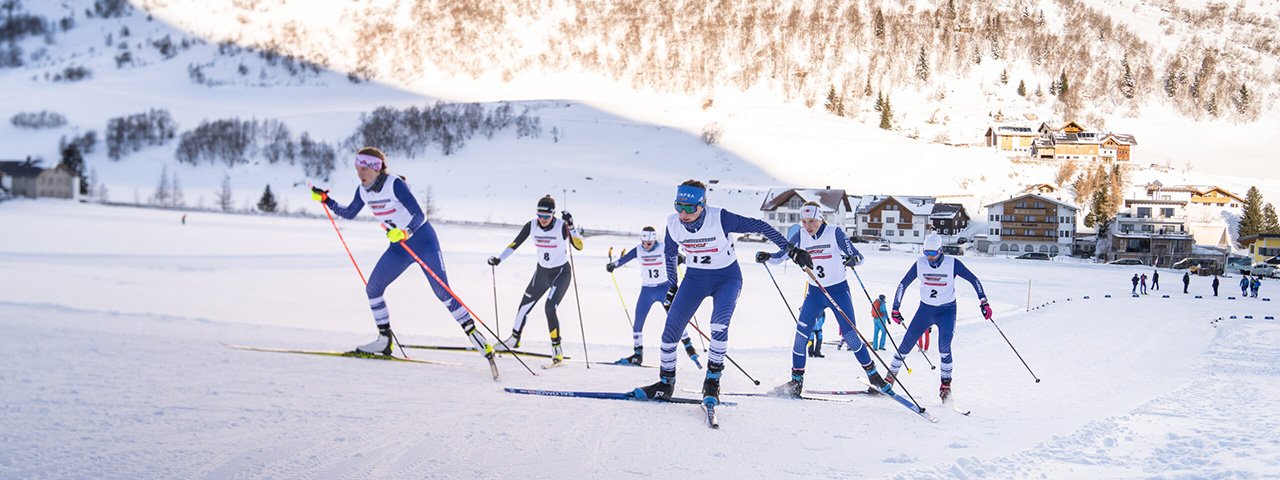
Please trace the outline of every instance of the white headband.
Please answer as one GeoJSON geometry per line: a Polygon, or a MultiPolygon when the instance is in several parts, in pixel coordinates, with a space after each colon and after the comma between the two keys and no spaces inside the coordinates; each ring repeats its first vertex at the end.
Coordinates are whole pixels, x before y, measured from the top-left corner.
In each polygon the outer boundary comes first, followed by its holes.
{"type": "Polygon", "coordinates": [[[821,215],[817,206],[810,205],[806,205],[801,208],[801,212],[800,217],[803,219],[821,219],[821,215]]]}

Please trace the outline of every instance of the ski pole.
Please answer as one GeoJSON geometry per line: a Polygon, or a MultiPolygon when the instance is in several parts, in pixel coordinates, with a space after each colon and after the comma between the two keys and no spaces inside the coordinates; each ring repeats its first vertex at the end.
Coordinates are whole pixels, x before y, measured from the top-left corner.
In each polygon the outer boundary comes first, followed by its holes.
{"type": "MultiPolygon", "coordinates": [[[[616,275],[610,270],[610,275],[624,310],[628,323],[634,331],[634,323],[630,315],[630,311],[626,303],[616,279],[616,275]]],[[[613,261],[612,253],[613,247],[610,247],[608,251],[608,257],[611,265],[613,261]]]]}
{"type": "MultiPolygon", "coordinates": [[[[869,302],[874,305],[874,301],[872,300],[855,267],[850,266],[850,269],[854,271],[855,277],[869,302]]],[[[932,362],[923,350],[917,350],[926,360],[932,370],[936,370],[937,368],[932,362]]],[[[891,344],[895,347],[896,352],[898,348],[898,345],[892,336],[885,327],[884,331],[891,344]]],[[[900,323],[898,324],[906,330],[907,326],[900,323]]],[[[885,323],[890,319],[884,319],[885,323]]],[[[907,373],[911,373],[909,368],[907,373]]]]}
{"type": "MultiPolygon", "coordinates": [[[[795,312],[789,305],[778,284],[771,271],[768,267],[767,263],[761,263],[764,267],[766,271],[769,275],[782,299],[793,319],[797,325],[801,324],[796,316],[795,312]]],[[[904,359],[903,365],[907,370],[909,374],[912,372],[912,369],[908,366],[904,359]]],[[[832,302],[832,306],[835,307],[834,302],[832,302]]],[[[895,350],[898,348],[895,344],[895,350]]],[[[860,332],[859,334],[860,338],[861,336],[860,332]]],[[[892,343],[892,338],[890,338],[890,339],[892,343]]],[[[815,278],[815,283],[817,283],[816,280],[815,278]]]]}
{"type": "MultiPolygon", "coordinates": [[[[325,203],[320,203],[323,208],[347,254],[358,274],[363,284],[367,286],[367,281],[346,242],[329,209],[325,203]]],[[[407,354],[395,333],[391,331],[391,338],[400,349],[402,354],[406,359],[410,358],[407,354]]]]}
{"type": "MultiPolygon", "coordinates": [[[[580,297],[576,280],[576,270],[574,265],[573,246],[568,247],[569,255],[569,261],[571,273],[571,281],[573,285],[580,325],[580,331],[584,352],[584,357],[586,368],[591,369],[590,365],[589,356],[587,352],[587,342],[585,338],[585,329],[581,307],[580,297]]],[[[565,199],[565,206],[566,210],[562,210],[562,214],[567,214],[567,188],[562,192],[565,199]]],[[[570,242],[572,245],[572,233],[570,233],[570,242]]]]}
{"type": "MultiPolygon", "coordinates": [[[[429,275],[433,279],[444,288],[446,292],[466,310],[476,322],[483,326],[505,349],[511,350],[499,336],[483,322],[477,314],[469,308],[451,288],[423,261],[419,257],[413,249],[407,245],[405,239],[398,242],[412,257],[429,275]]],[[[533,375],[538,376],[518,355],[511,355],[533,375]]]]}
{"type": "Polygon", "coordinates": [[[493,293],[495,309],[495,329],[501,331],[500,323],[499,312],[498,296],[496,284],[496,267],[491,264],[491,276],[493,288],[493,293]]]}
{"type": "MultiPolygon", "coordinates": [[[[725,358],[751,381],[757,386],[761,384],[761,382],[753,377],[748,373],[734,360],[727,353],[723,354],[725,358]]],[[[709,341],[713,340],[707,335],[696,325],[687,322],[686,326],[692,326],[699,335],[709,341]]]]}
{"type": "Polygon", "coordinates": [[[896,384],[901,387],[903,391],[912,401],[920,412],[924,412],[925,408],[920,405],[914,398],[906,387],[902,383],[897,381],[896,374],[889,368],[889,364],[883,360],[861,333],[857,330],[855,324],[851,319],[836,302],[827,290],[818,280],[810,268],[801,266],[802,269],[819,289],[823,294],[831,305],[840,315],[848,325],[851,330],[855,332],[864,345],[886,368],[887,373],[896,384]]]}
{"type": "Polygon", "coordinates": [[[1028,371],[1034,378],[1036,383],[1040,383],[1041,379],[1033,372],[1023,358],[1014,347],[1007,337],[1000,328],[995,322],[994,319],[990,319],[991,323],[996,327],[998,331],[1028,371]]]}

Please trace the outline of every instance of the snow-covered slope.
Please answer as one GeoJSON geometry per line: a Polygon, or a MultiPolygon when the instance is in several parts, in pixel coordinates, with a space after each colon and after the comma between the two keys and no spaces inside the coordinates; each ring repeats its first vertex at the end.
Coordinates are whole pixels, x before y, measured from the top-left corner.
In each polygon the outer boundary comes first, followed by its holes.
{"type": "MultiPolygon", "coordinates": [[[[1277,464],[1277,337],[1274,302],[1227,299],[1236,278],[1224,278],[1223,297],[1211,298],[1205,278],[1193,278],[1192,296],[1175,291],[1176,271],[1164,271],[1166,290],[1140,298],[1128,297],[1129,267],[964,258],[985,284],[1001,327],[1043,381],[1036,384],[992,326],[980,318],[971,290],[961,285],[955,349],[957,402],[974,412],[969,418],[936,406],[937,375],[913,352],[903,385],[941,419],[932,425],[886,399],[854,398],[848,404],[747,398],[721,410],[722,430],[707,430],[696,407],[509,395],[499,387],[621,391],[654,381],[654,369],[573,365],[531,376],[508,357],[499,361],[504,377],[495,385],[478,355],[411,351],[416,357],[464,364],[447,367],[237,351],[218,343],[339,350],[369,339],[373,330],[361,286],[326,221],[192,213],[183,226],[176,212],[18,200],[1,205],[0,274],[0,411],[0,477],[386,477],[652,478],[656,474],[737,478],[1000,478],[1045,476],[1049,478],[1260,478],[1277,464]]],[[[745,289],[731,328],[731,356],[764,384],[756,388],[735,370],[726,371],[724,391],[758,391],[787,380],[793,324],[761,266],[744,263],[745,289]]],[[[438,226],[453,287],[491,325],[508,323],[533,258],[521,252],[498,268],[499,315],[494,315],[485,255],[501,249],[513,230],[438,226]]],[[[606,248],[631,245],[631,238],[592,237],[576,259],[585,329],[591,360],[610,360],[630,353],[630,333],[603,265],[606,248]]],[[[422,275],[408,271],[386,294],[395,324],[405,342],[463,345],[456,323],[428,293],[422,275]]],[[[808,361],[809,388],[853,388],[862,373],[848,353],[828,346],[827,357],[808,361]]],[[[859,273],[871,292],[889,292],[914,258],[908,253],[871,251],[859,273]]],[[[347,223],[344,230],[360,264],[367,269],[386,244],[369,224],[347,223]]],[[[583,355],[573,298],[559,307],[569,355],[583,355]]],[[[794,306],[804,281],[793,268],[773,271],[794,306]]],[[[525,335],[529,350],[549,349],[536,312],[525,335]]],[[[698,388],[701,373],[681,360],[679,387],[698,388]]],[[[622,268],[617,278],[629,300],[639,284],[633,268],[622,268]]],[[[864,329],[869,306],[854,284],[855,316],[864,329]]],[[[659,317],[650,318],[645,345],[656,352],[659,317]]],[[[911,316],[917,293],[909,290],[904,311],[911,316]]],[[[1274,295],[1274,282],[1266,282],[1263,297],[1274,295]]],[[[740,246],[747,263],[755,245],[740,246]]]]}

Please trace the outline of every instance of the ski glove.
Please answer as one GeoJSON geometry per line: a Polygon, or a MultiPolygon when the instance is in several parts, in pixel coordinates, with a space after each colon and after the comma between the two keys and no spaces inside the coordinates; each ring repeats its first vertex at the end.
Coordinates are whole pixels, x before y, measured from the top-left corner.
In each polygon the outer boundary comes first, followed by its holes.
{"type": "Polygon", "coordinates": [[[901,323],[905,320],[899,310],[896,309],[892,311],[891,316],[894,322],[898,324],[903,324],[901,323]]]}
{"type": "Polygon", "coordinates": [[[488,264],[492,266],[496,266],[500,264],[501,260],[500,258],[496,257],[490,257],[487,261],[488,264]]]}
{"type": "Polygon", "coordinates": [[[605,268],[607,272],[611,273],[615,270],[616,266],[613,262],[609,262],[611,263],[607,263],[605,268]]]}
{"type": "Polygon", "coordinates": [[[859,266],[863,263],[864,257],[860,254],[856,254],[858,255],[846,256],[844,258],[844,265],[848,267],[854,267],[859,266]]]}
{"type": "Polygon", "coordinates": [[[390,242],[395,243],[399,243],[407,238],[407,234],[404,230],[397,228],[392,228],[387,230],[387,237],[390,242]]]}
{"type": "Polygon", "coordinates": [[[791,247],[787,254],[791,258],[793,262],[802,267],[811,269],[814,267],[811,256],[807,250],[795,247],[791,247]]]}
{"type": "Polygon", "coordinates": [[[566,225],[572,228],[574,224],[572,215],[566,211],[562,211],[562,218],[566,225]]]}
{"type": "Polygon", "coordinates": [[[756,253],[755,257],[755,261],[762,264],[767,262],[771,257],[770,253],[763,251],[761,251],[756,253]]]}
{"type": "Polygon", "coordinates": [[[664,299],[663,306],[665,309],[669,309],[676,295],[678,290],[678,286],[673,283],[669,288],[664,299]]]}
{"type": "Polygon", "coordinates": [[[992,320],[992,310],[988,303],[986,299],[981,299],[980,310],[984,318],[988,320],[992,320]]]}
{"type": "Polygon", "coordinates": [[[318,188],[319,187],[311,186],[311,198],[315,201],[326,203],[329,199],[328,195],[329,191],[318,188]]]}

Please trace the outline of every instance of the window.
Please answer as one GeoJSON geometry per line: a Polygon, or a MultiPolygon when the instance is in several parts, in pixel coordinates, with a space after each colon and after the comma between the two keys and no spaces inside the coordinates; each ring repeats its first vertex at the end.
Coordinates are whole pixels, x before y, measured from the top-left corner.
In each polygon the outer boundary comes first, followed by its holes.
{"type": "Polygon", "coordinates": [[[1154,231],[1154,226],[1152,225],[1142,225],[1141,230],[1142,232],[1147,233],[1153,233],[1154,231]]]}
{"type": "Polygon", "coordinates": [[[1025,252],[1030,253],[1034,252],[1035,249],[1033,245],[1029,244],[1025,246],[1024,251],[1025,252]]]}
{"type": "Polygon", "coordinates": [[[999,248],[1001,250],[999,251],[1005,252],[1009,251],[1009,245],[1005,244],[1001,244],[999,248]]]}
{"type": "Polygon", "coordinates": [[[789,221],[792,222],[798,222],[799,220],[799,214],[795,213],[788,214],[789,216],[789,221]]]}
{"type": "Polygon", "coordinates": [[[864,223],[868,223],[870,218],[868,215],[864,215],[863,217],[862,215],[862,220],[864,223]]]}
{"type": "Polygon", "coordinates": [[[787,207],[790,209],[797,209],[801,208],[802,204],[801,199],[797,196],[793,195],[791,199],[787,203],[787,207]]]}
{"type": "Polygon", "coordinates": [[[1041,245],[1039,249],[1040,253],[1048,253],[1049,251],[1048,246],[1046,245],[1041,245]]]}
{"type": "Polygon", "coordinates": [[[885,230],[885,235],[888,236],[894,236],[894,230],[885,230]]]}
{"type": "Polygon", "coordinates": [[[771,211],[768,215],[768,219],[773,220],[777,219],[776,218],[776,213],[772,212],[771,211]]]}
{"type": "Polygon", "coordinates": [[[1042,202],[1036,202],[1035,204],[1035,208],[1041,209],[1045,208],[1045,204],[1042,202]]]}
{"type": "Polygon", "coordinates": [[[895,223],[895,218],[893,217],[886,217],[885,219],[885,223],[895,223]]]}
{"type": "Polygon", "coordinates": [[[1038,222],[1038,221],[1036,216],[1029,216],[1029,215],[1024,217],[1024,221],[1029,223],[1033,223],[1038,222]]]}
{"type": "Polygon", "coordinates": [[[914,233],[914,237],[919,237],[920,235],[920,231],[916,230],[914,230],[913,233],[914,233]]]}
{"type": "Polygon", "coordinates": [[[1137,207],[1137,216],[1140,218],[1149,218],[1151,215],[1151,207],[1137,207]]]}
{"type": "Polygon", "coordinates": [[[1010,251],[1015,252],[1021,251],[1018,245],[1016,244],[1011,244],[1009,245],[1008,246],[1010,251]]]}
{"type": "Polygon", "coordinates": [[[1058,246],[1052,246],[1051,248],[1050,246],[1050,251],[1051,255],[1057,256],[1060,252],[1060,251],[1058,246]]]}
{"type": "Polygon", "coordinates": [[[1035,235],[1035,231],[1030,229],[1025,229],[1024,231],[1024,235],[1027,236],[1033,236],[1035,235]]]}
{"type": "Polygon", "coordinates": [[[1170,218],[1174,216],[1174,208],[1162,208],[1161,211],[1162,216],[1166,218],[1170,218]]]}
{"type": "Polygon", "coordinates": [[[1169,195],[1162,195],[1161,198],[1163,200],[1171,200],[1171,196],[1169,195]]]}

